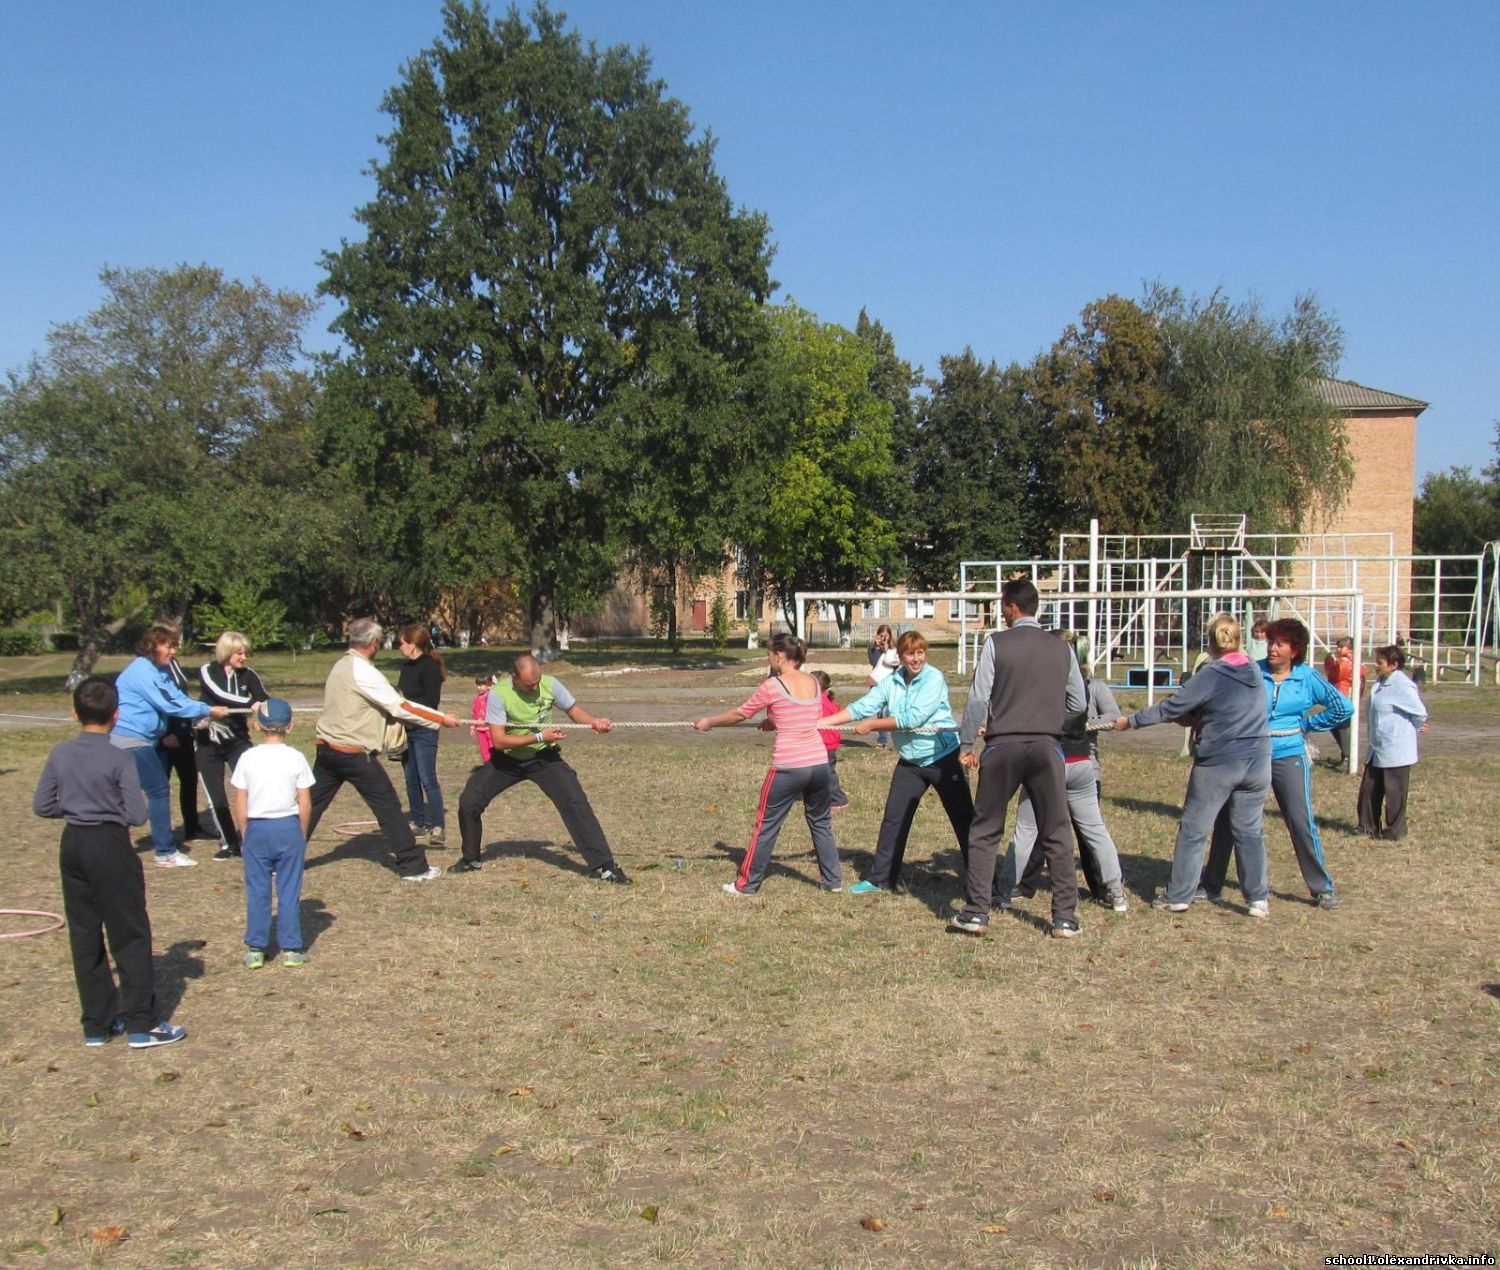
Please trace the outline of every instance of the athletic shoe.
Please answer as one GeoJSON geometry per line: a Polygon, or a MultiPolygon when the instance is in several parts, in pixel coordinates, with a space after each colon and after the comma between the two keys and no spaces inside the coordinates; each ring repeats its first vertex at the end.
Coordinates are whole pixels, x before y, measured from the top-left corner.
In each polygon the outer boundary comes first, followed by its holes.
{"type": "Polygon", "coordinates": [[[849,894],[856,895],[877,894],[881,892],[883,888],[868,880],[860,880],[849,887],[849,894]]]}
{"type": "Polygon", "coordinates": [[[1192,903],[1212,903],[1217,904],[1221,902],[1221,891],[1210,891],[1202,885],[1195,889],[1192,903]]]}
{"type": "Polygon", "coordinates": [[[198,824],[190,831],[185,829],[183,835],[183,841],[217,841],[219,837],[218,833],[198,824]]]}
{"type": "Polygon", "coordinates": [[[1254,918],[1267,919],[1270,917],[1268,900],[1261,900],[1257,901],[1251,901],[1248,906],[1248,915],[1254,918]]]}
{"type": "Polygon", "coordinates": [[[1332,910],[1336,909],[1340,906],[1340,902],[1334,891],[1325,891],[1316,898],[1316,904],[1320,909],[1327,910],[1332,910]]]}
{"type": "Polygon", "coordinates": [[[836,894],[843,893],[844,889],[843,885],[825,886],[820,884],[821,888],[825,893],[836,894]]]}
{"type": "Polygon", "coordinates": [[[188,867],[195,867],[199,862],[179,850],[167,855],[155,855],[155,866],[161,868],[188,867]]]}
{"type": "Polygon", "coordinates": [[[1154,897],[1152,903],[1153,909],[1164,910],[1176,913],[1185,912],[1191,907],[1191,903],[1175,902],[1170,902],[1164,892],[1154,897]]]}
{"type": "Polygon", "coordinates": [[[448,868],[447,872],[451,874],[457,874],[481,871],[483,866],[480,860],[463,859],[448,868]]]}
{"type": "Polygon", "coordinates": [[[242,858],[242,853],[240,848],[228,846],[223,846],[210,858],[217,862],[222,862],[242,858]]]}
{"type": "Polygon", "coordinates": [[[422,872],[409,875],[402,875],[401,880],[405,882],[420,883],[429,882],[438,878],[442,875],[442,869],[437,866],[430,866],[422,872]]]}
{"type": "Polygon", "coordinates": [[[607,883],[624,886],[632,885],[632,881],[617,864],[613,864],[595,869],[592,874],[596,879],[607,883]]]}
{"type": "Polygon", "coordinates": [[[748,897],[754,895],[756,892],[743,890],[735,883],[724,883],[721,889],[727,894],[739,897],[748,897]]]}
{"type": "Polygon", "coordinates": [[[441,826],[434,826],[427,831],[427,846],[442,849],[445,845],[445,829],[441,826]]]}
{"type": "Polygon", "coordinates": [[[1081,926],[1075,919],[1059,918],[1052,922],[1050,933],[1052,938],[1072,938],[1078,936],[1081,932],[1081,926]]]}
{"type": "Polygon", "coordinates": [[[986,934],[989,926],[989,919],[988,914],[970,915],[960,912],[950,919],[948,929],[952,932],[958,932],[980,936],[986,934]]]}
{"type": "Polygon", "coordinates": [[[1128,898],[1122,883],[1118,881],[1106,884],[1104,891],[1104,900],[1111,908],[1113,912],[1122,914],[1127,912],[1129,907],[1128,898]]]}
{"type": "Polygon", "coordinates": [[[126,1032],[126,1026],[123,1020],[117,1018],[109,1027],[105,1035],[93,1035],[85,1034],[84,1043],[86,1047],[104,1047],[112,1038],[122,1035],[126,1032]]]}
{"type": "Polygon", "coordinates": [[[992,894],[991,907],[993,911],[1010,911],[1013,907],[1013,903],[1012,898],[996,892],[992,894]]]}
{"type": "Polygon", "coordinates": [[[305,952],[298,950],[283,950],[280,959],[281,966],[285,968],[302,968],[308,964],[309,959],[305,952]]]}
{"type": "Polygon", "coordinates": [[[167,1045],[183,1040],[187,1034],[184,1028],[169,1022],[163,1022],[146,1032],[128,1032],[128,1046],[133,1049],[144,1049],[167,1045]]]}
{"type": "Polygon", "coordinates": [[[248,949],[243,958],[243,965],[248,969],[259,969],[265,965],[265,957],[263,949],[248,949]]]}
{"type": "Polygon", "coordinates": [[[830,812],[839,812],[849,809],[850,803],[846,800],[844,803],[830,804],[830,812]]]}
{"type": "Polygon", "coordinates": [[[1012,894],[1012,900],[1028,900],[1034,897],[1036,893],[1036,888],[1025,884],[1018,884],[1012,894]]]}

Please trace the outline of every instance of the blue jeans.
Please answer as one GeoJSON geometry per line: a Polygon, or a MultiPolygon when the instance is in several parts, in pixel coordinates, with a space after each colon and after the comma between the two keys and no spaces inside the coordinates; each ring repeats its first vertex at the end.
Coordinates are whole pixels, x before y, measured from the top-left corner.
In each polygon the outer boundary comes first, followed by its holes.
{"type": "Polygon", "coordinates": [[[172,833],[170,789],[166,770],[157,751],[155,742],[122,733],[112,733],[111,743],[130,754],[136,765],[139,781],[146,799],[152,844],[157,857],[172,856],[178,849],[172,833]]]}
{"type": "Polygon", "coordinates": [[[446,825],[443,799],[437,776],[437,761],[439,738],[437,730],[411,725],[408,729],[408,745],[401,759],[405,778],[411,821],[420,828],[442,828],[446,825]]]}
{"type": "Polygon", "coordinates": [[[275,874],[277,901],[277,942],[282,952],[303,950],[300,922],[300,893],[304,867],[305,843],[298,816],[273,819],[253,819],[249,821],[242,846],[247,908],[246,946],[264,951],[269,942],[271,919],[271,876],[275,874]]]}

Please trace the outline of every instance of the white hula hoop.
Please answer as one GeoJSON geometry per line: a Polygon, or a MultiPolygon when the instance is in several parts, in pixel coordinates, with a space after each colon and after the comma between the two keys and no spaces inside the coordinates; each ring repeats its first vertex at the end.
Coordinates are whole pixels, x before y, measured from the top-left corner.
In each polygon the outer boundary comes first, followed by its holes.
{"type": "Polygon", "coordinates": [[[372,820],[340,823],[333,826],[333,831],[341,837],[350,838],[360,836],[372,832],[379,833],[378,821],[372,820]]]}
{"type": "Polygon", "coordinates": [[[0,909],[0,916],[24,916],[50,919],[50,923],[36,929],[17,932],[8,932],[0,933],[0,939],[18,939],[50,933],[62,927],[65,921],[63,916],[48,911],[34,910],[0,909]]]}

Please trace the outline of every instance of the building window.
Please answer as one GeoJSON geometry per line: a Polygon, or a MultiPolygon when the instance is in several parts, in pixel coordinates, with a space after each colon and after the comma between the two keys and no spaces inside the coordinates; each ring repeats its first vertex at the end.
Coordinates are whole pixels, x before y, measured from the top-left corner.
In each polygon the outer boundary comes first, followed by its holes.
{"type": "Polygon", "coordinates": [[[935,615],[935,601],[928,599],[909,599],[905,600],[905,618],[909,620],[932,619],[935,615]]]}
{"type": "Polygon", "coordinates": [[[749,592],[742,589],[735,592],[735,621],[744,622],[749,620],[749,592]]]}

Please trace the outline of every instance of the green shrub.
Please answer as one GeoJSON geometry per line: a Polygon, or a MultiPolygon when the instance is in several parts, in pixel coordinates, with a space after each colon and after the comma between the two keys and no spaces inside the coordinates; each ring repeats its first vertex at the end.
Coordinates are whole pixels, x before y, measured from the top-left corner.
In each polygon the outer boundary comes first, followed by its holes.
{"type": "Polygon", "coordinates": [[[0,656],[35,656],[47,651],[46,642],[38,630],[11,628],[0,630],[0,656]]]}
{"type": "Polygon", "coordinates": [[[264,649],[284,642],[284,626],[287,610],[286,605],[272,598],[263,596],[256,587],[233,581],[225,587],[220,603],[199,605],[195,616],[197,625],[205,640],[212,641],[225,630],[238,631],[246,636],[254,649],[264,649]]]}
{"type": "Polygon", "coordinates": [[[728,601],[722,581],[719,582],[711,605],[709,625],[710,644],[716,650],[722,650],[727,646],[731,628],[731,617],[728,601]]]}

